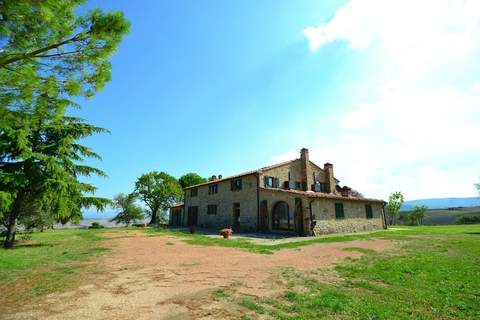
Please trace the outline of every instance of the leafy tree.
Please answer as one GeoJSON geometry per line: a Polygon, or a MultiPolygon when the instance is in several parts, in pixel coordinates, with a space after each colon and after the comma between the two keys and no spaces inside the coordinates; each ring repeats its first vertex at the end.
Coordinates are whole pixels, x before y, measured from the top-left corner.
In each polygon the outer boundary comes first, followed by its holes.
{"type": "Polygon", "coordinates": [[[412,225],[419,225],[423,224],[423,220],[426,213],[428,209],[426,206],[415,206],[413,210],[409,213],[408,217],[412,225]]]}
{"type": "Polygon", "coordinates": [[[477,190],[479,193],[480,195],[480,183],[476,184],[475,183],[475,187],[477,188],[477,190]]]}
{"type": "Polygon", "coordinates": [[[141,207],[135,204],[136,196],[133,194],[124,195],[126,194],[121,193],[114,197],[113,202],[113,207],[120,210],[117,214],[111,221],[115,221],[117,223],[125,223],[128,227],[131,222],[135,222],[136,220],[140,220],[144,218],[143,211],[141,207]]]}
{"type": "Polygon", "coordinates": [[[184,175],[179,178],[179,182],[182,188],[182,189],[190,186],[207,182],[207,179],[202,177],[195,173],[191,172],[184,175]]]}
{"type": "Polygon", "coordinates": [[[90,196],[96,189],[93,185],[78,181],[79,176],[105,175],[101,170],[80,164],[87,157],[100,158],[97,154],[76,141],[106,130],[89,124],[80,118],[67,116],[67,109],[80,106],[72,100],[77,97],[91,97],[110,80],[110,67],[109,58],[119,45],[122,37],[129,29],[129,24],[119,12],[106,13],[96,10],[80,16],[76,15],[77,7],[86,1],[78,0],[63,1],[49,0],[40,1],[28,0],[0,1],[0,214],[0,218],[7,229],[4,247],[13,247],[18,223],[35,222],[38,226],[40,215],[45,215],[41,221],[53,220],[65,223],[71,220],[78,220],[82,217],[81,208],[94,206],[101,210],[109,203],[108,199],[90,196]]]}
{"type": "Polygon", "coordinates": [[[168,210],[169,206],[179,201],[182,197],[182,188],[176,178],[164,172],[151,171],[142,175],[137,180],[135,184],[135,193],[146,205],[149,209],[148,214],[151,218],[150,225],[154,225],[158,223],[158,216],[159,210],[165,211],[168,210]]]}
{"type": "Polygon", "coordinates": [[[404,201],[404,198],[401,192],[393,192],[389,197],[389,202],[388,200],[387,208],[392,217],[393,221],[393,224],[395,224],[400,211],[402,205],[404,201]]]}

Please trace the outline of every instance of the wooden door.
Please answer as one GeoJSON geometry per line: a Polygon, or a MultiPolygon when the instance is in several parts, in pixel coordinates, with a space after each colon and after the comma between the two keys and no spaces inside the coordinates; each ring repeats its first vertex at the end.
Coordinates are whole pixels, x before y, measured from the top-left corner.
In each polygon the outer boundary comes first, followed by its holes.
{"type": "Polygon", "coordinates": [[[240,203],[234,203],[233,208],[233,222],[232,226],[234,230],[240,230],[240,203]]]}
{"type": "Polygon", "coordinates": [[[302,204],[302,200],[299,198],[295,198],[295,232],[299,235],[303,236],[304,234],[303,214],[302,204]]]}
{"type": "Polygon", "coordinates": [[[268,206],[267,200],[263,200],[260,204],[260,208],[259,225],[259,230],[262,231],[269,231],[268,206]]]}
{"type": "Polygon", "coordinates": [[[192,207],[189,207],[188,212],[188,223],[187,223],[189,227],[193,226],[197,226],[198,216],[198,207],[196,206],[192,207]]]}

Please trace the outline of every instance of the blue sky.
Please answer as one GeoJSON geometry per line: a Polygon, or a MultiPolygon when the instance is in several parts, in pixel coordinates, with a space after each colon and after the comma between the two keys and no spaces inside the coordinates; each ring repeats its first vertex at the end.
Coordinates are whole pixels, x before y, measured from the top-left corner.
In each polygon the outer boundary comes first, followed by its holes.
{"type": "Polygon", "coordinates": [[[334,162],[336,175],[342,182],[372,197],[385,198],[391,191],[400,190],[409,198],[476,195],[473,185],[480,175],[479,115],[480,65],[474,57],[479,53],[480,8],[473,1],[465,3],[465,8],[451,8],[450,1],[426,1],[422,7],[412,1],[397,2],[397,6],[374,0],[328,1],[102,1],[88,1],[87,9],[122,10],[132,25],[131,30],[112,59],[112,81],[92,99],[83,103],[82,116],[91,122],[111,130],[112,135],[96,135],[85,142],[103,156],[103,162],[91,162],[107,171],[108,179],[90,179],[99,187],[98,195],[110,197],[119,192],[130,192],[137,177],[150,170],[165,171],[177,177],[191,171],[207,176],[214,174],[231,175],[295,156],[300,148],[309,147],[314,162],[334,162]]]}

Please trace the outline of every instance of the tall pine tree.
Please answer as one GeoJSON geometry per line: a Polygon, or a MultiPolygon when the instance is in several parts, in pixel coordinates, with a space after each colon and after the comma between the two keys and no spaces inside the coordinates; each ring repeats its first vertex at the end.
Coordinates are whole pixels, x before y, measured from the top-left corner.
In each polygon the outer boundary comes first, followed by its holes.
{"type": "Polygon", "coordinates": [[[108,199],[93,196],[95,186],[80,181],[79,177],[94,174],[105,176],[102,170],[81,164],[88,157],[101,158],[94,152],[77,141],[94,134],[107,131],[67,114],[70,108],[80,108],[73,100],[77,97],[91,97],[110,80],[110,66],[109,59],[116,50],[123,36],[129,29],[129,24],[120,12],[104,13],[97,9],[78,17],[75,13],[83,1],[76,0],[64,1],[9,0],[0,2],[0,193],[0,219],[6,228],[5,248],[13,247],[18,224],[27,221],[36,221],[35,217],[45,217],[62,222],[81,219],[81,208],[94,206],[101,210],[109,203],[108,199]]]}

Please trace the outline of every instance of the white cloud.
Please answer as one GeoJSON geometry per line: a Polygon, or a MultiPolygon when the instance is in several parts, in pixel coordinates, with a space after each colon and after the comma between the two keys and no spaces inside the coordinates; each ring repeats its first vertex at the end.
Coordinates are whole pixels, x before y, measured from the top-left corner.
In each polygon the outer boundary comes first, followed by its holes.
{"type": "Polygon", "coordinates": [[[474,91],[480,93],[480,82],[477,82],[473,84],[472,89],[474,91]]]}
{"type": "Polygon", "coordinates": [[[475,161],[480,154],[480,83],[461,84],[467,80],[450,77],[450,67],[462,65],[466,71],[476,56],[480,55],[480,0],[465,1],[429,0],[420,1],[352,0],[340,8],[331,20],[303,30],[312,51],[317,50],[331,42],[339,40],[346,41],[352,50],[372,49],[383,58],[371,66],[373,70],[385,70],[382,81],[377,87],[371,88],[371,99],[358,102],[356,107],[343,117],[338,126],[341,133],[335,137],[321,136],[311,147],[312,159],[319,161],[334,161],[338,179],[372,196],[384,197],[393,190],[402,190],[408,198],[474,195],[473,183],[480,174],[480,161],[475,161]]]}
{"type": "Polygon", "coordinates": [[[314,26],[305,28],[303,33],[309,41],[310,48],[314,51],[331,42],[339,40],[347,41],[351,48],[360,49],[370,46],[376,41],[380,44],[385,53],[390,55],[407,71],[420,72],[434,62],[441,63],[453,57],[465,57],[478,42],[479,33],[478,26],[480,15],[480,1],[476,0],[461,1],[439,0],[352,0],[337,10],[335,15],[331,21],[314,26]]]}

